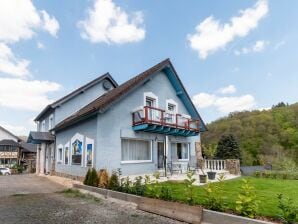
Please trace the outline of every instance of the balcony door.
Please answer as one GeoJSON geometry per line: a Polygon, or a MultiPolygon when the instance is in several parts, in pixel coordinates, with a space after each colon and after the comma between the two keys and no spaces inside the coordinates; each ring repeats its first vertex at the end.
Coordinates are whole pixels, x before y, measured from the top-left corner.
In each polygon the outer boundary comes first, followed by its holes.
{"type": "Polygon", "coordinates": [[[158,154],[157,152],[158,158],[158,169],[163,169],[165,164],[165,153],[164,142],[158,142],[158,148],[157,146],[158,154]]]}
{"type": "MultiPolygon", "coordinates": [[[[156,107],[156,101],[155,99],[150,97],[146,97],[146,106],[151,107],[156,107]]],[[[148,111],[148,119],[151,120],[155,120],[155,110],[149,108],[148,111]]]]}

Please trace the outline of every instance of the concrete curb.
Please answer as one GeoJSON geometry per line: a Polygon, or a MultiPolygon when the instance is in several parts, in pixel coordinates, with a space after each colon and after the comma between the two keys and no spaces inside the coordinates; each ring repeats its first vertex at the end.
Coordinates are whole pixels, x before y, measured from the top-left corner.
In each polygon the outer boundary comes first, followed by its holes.
{"type": "MultiPolygon", "coordinates": [[[[267,224],[273,224],[272,222],[268,222],[259,220],[252,219],[240,216],[230,214],[226,213],[213,211],[205,209],[203,209],[202,214],[202,223],[209,224],[267,224]]],[[[101,194],[107,198],[113,198],[129,202],[134,203],[138,206],[138,208],[142,207],[144,200],[148,201],[149,200],[155,200],[159,201],[161,200],[147,198],[125,193],[89,186],[78,184],[73,184],[73,187],[76,188],[85,190],[101,194]]],[[[191,213],[187,214],[184,212],[180,214],[185,218],[181,218],[175,216],[171,216],[165,215],[165,213],[161,210],[158,204],[158,209],[154,209],[154,211],[150,208],[151,209],[146,209],[146,211],[168,217],[174,219],[186,222],[193,223],[200,223],[196,221],[199,219],[193,219],[195,222],[191,222],[192,219],[184,216],[195,215],[191,213]]],[[[172,202],[179,204],[180,206],[184,204],[181,204],[176,202],[172,202]]],[[[193,206],[186,205],[184,206],[195,207],[197,206],[193,206]]],[[[145,210],[145,209],[140,208],[141,210],[145,210]]],[[[175,206],[178,208],[179,210],[179,206],[175,206]]]]}

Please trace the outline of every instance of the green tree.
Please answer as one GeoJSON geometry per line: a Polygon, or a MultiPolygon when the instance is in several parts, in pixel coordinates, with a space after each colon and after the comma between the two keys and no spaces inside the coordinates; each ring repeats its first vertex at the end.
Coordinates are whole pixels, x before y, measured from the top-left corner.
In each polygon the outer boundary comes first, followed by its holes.
{"type": "Polygon", "coordinates": [[[238,144],[233,135],[232,136],[231,134],[226,136],[224,135],[221,137],[218,143],[216,155],[216,158],[225,159],[239,159],[241,158],[238,144]]]}

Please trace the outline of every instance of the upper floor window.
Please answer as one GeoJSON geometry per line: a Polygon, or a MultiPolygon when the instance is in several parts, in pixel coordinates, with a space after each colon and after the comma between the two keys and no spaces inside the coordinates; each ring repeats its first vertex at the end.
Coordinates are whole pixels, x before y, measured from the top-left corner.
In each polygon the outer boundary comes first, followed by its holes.
{"type": "Polygon", "coordinates": [[[49,118],[49,130],[51,130],[53,128],[54,124],[54,118],[52,114],[49,118]]]}
{"type": "Polygon", "coordinates": [[[174,112],[176,111],[175,107],[177,106],[173,104],[171,104],[169,102],[167,109],[169,110],[167,111],[174,112]]]}
{"type": "Polygon", "coordinates": [[[42,132],[46,131],[45,122],[45,120],[43,120],[41,124],[41,130],[42,132]]]}

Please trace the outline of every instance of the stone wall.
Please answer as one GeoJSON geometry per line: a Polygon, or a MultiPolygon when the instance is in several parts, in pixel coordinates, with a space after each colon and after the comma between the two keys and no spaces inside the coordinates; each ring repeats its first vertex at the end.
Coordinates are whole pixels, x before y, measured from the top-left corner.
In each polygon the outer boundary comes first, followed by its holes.
{"type": "Polygon", "coordinates": [[[84,181],[85,177],[81,176],[78,176],[67,174],[54,171],[53,170],[53,175],[56,176],[67,178],[74,180],[76,180],[82,182],[84,181]]]}
{"type": "Polygon", "coordinates": [[[226,164],[226,170],[230,172],[228,173],[235,175],[239,175],[241,174],[240,169],[240,160],[238,159],[227,159],[225,160],[226,164]]]}

